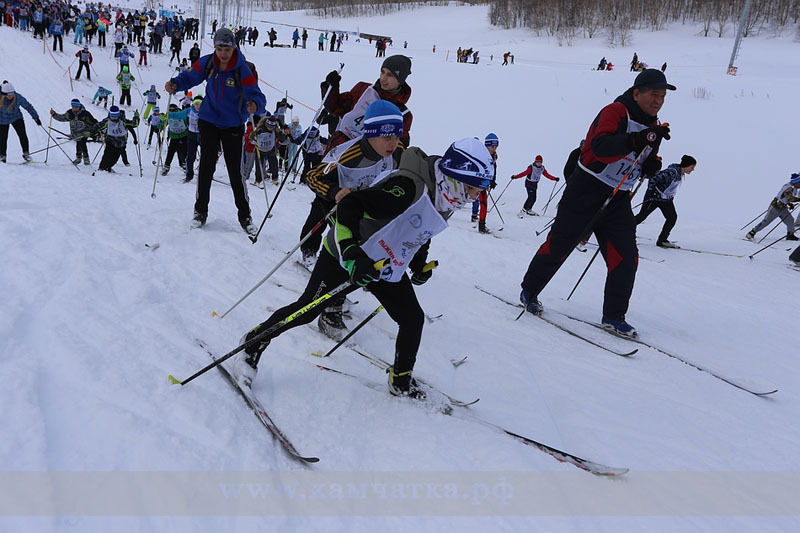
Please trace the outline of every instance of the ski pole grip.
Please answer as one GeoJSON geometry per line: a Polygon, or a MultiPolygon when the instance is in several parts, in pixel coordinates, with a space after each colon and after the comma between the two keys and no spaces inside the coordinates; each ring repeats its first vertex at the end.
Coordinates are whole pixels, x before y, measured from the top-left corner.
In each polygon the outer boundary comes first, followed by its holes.
{"type": "Polygon", "coordinates": [[[422,272],[427,272],[434,269],[438,267],[439,263],[438,264],[438,260],[433,260],[429,262],[423,267],[422,272]]]}
{"type": "Polygon", "coordinates": [[[388,266],[389,266],[390,262],[388,258],[384,258],[384,259],[378,261],[373,264],[374,268],[377,270],[382,270],[388,266]]]}

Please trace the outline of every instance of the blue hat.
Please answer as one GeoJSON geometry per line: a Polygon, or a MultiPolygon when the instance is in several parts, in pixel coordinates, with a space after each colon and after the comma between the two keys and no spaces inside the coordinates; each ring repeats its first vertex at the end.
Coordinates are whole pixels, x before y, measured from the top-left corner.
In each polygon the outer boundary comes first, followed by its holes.
{"type": "Polygon", "coordinates": [[[794,185],[796,185],[800,184],[800,174],[798,173],[792,173],[790,179],[790,183],[794,185]]]}
{"type": "Polygon", "coordinates": [[[488,187],[494,175],[491,155],[483,144],[477,139],[473,137],[463,139],[452,143],[438,163],[439,170],[447,176],[474,187],[484,188],[488,187]]]}
{"type": "Polygon", "coordinates": [[[112,118],[118,118],[120,115],[120,111],[118,107],[116,106],[111,106],[109,110],[109,117],[112,118]]]}
{"type": "Polygon", "coordinates": [[[160,108],[157,106],[155,106],[153,110],[155,113],[159,113],[160,112],[160,108]]]}
{"type": "Polygon", "coordinates": [[[319,130],[315,127],[311,127],[308,132],[308,137],[311,138],[316,136],[319,132],[319,130]]]}
{"type": "Polygon", "coordinates": [[[71,100],[71,107],[82,107],[81,103],[79,102],[81,101],[76,98],[71,100]]]}
{"type": "Polygon", "coordinates": [[[367,138],[381,136],[402,136],[403,132],[403,117],[398,107],[392,103],[385,100],[378,100],[370,104],[365,114],[363,125],[363,135],[367,138]]]}
{"type": "Polygon", "coordinates": [[[499,144],[499,139],[497,135],[493,133],[489,133],[485,138],[484,143],[485,146],[493,146],[497,147],[499,144]]]}

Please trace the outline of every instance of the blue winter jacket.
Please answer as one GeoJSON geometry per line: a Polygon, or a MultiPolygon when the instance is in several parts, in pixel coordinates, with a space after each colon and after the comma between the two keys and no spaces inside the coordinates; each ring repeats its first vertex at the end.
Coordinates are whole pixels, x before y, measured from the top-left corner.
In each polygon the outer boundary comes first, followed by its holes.
{"type": "Polygon", "coordinates": [[[15,93],[15,98],[10,102],[6,94],[4,95],[0,104],[0,125],[8,125],[23,118],[20,107],[22,107],[37,121],[39,118],[38,114],[31,104],[19,93],[15,93]]]}
{"type": "Polygon", "coordinates": [[[194,63],[191,69],[170,80],[177,85],[177,91],[186,91],[203,82],[208,61],[213,61],[214,65],[210,76],[206,82],[205,95],[199,111],[199,118],[220,128],[230,128],[243,125],[248,118],[247,105],[248,101],[253,101],[257,107],[256,115],[265,115],[266,98],[259,88],[256,79],[239,50],[234,50],[234,54],[227,69],[223,71],[218,70],[219,61],[214,53],[204,56],[194,63]],[[240,73],[241,88],[237,88],[233,73],[238,68],[240,73]]]}
{"type": "Polygon", "coordinates": [[[63,27],[62,23],[58,22],[59,23],[52,23],[49,28],[49,31],[48,29],[50,35],[62,35],[63,33],[63,27]]]}

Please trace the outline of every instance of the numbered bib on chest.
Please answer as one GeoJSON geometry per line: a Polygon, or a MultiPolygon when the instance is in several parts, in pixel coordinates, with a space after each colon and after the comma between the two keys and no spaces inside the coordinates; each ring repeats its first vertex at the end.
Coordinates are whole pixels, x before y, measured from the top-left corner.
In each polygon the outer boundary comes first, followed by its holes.
{"type": "Polygon", "coordinates": [[[257,144],[259,151],[264,152],[269,152],[274,148],[275,144],[275,132],[265,132],[257,135],[257,144]]]}
{"type": "Polygon", "coordinates": [[[107,124],[107,134],[112,137],[122,137],[126,135],[126,130],[124,125],[121,120],[113,121],[109,120],[107,124]]]}
{"type": "Polygon", "coordinates": [[[368,256],[376,261],[386,258],[390,259],[390,264],[380,272],[380,279],[392,282],[400,281],[409,263],[419,248],[427,241],[447,228],[448,224],[436,210],[427,193],[423,194],[420,198],[400,215],[371,235],[361,247],[368,256]]]}
{"type": "Polygon", "coordinates": [[[342,132],[347,135],[350,139],[354,139],[362,135],[363,129],[363,122],[366,111],[370,104],[380,99],[379,93],[372,87],[368,87],[361,96],[352,110],[344,115],[340,121],[337,130],[342,132]]]}

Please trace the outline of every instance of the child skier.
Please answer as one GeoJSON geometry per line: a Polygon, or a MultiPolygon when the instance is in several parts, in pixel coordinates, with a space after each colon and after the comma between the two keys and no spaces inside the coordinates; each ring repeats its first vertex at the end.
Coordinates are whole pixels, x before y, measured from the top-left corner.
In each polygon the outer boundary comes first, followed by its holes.
{"type": "Polygon", "coordinates": [[[97,121],[82,105],[78,99],[71,100],[71,107],[64,113],[58,114],[51,107],[50,114],[53,119],[60,122],[69,122],[70,128],[70,138],[76,141],[76,157],[73,161],[73,164],[78,165],[82,159],[85,165],[89,165],[90,161],[87,144],[87,138],[92,132],[97,121]]]}
{"type": "Polygon", "coordinates": [[[677,215],[674,205],[674,199],[678,188],[681,184],[684,176],[692,173],[696,165],[695,157],[684,155],[679,163],[671,164],[648,181],[648,188],[640,211],[635,218],[637,225],[642,223],[656,208],[660,209],[665,218],[664,224],[657,240],[656,245],[663,248],[680,248],[668,240],[669,235],[677,220],[677,215]]]}
{"type": "Polygon", "coordinates": [[[157,140],[157,148],[161,147],[162,140],[161,133],[166,123],[165,116],[160,114],[159,106],[155,106],[153,110],[153,114],[146,120],[150,128],[148,139],[147,149],[149,149],[151,145],[153,136],[155,133],[157,140]]]}
{"type": "Polygon", "coordinates": [[[93,60],[92,54],[90,53],[88,45],[84,45],[82,49],[75,53],[75,57],[79,58],[79,67],[76,75],[75,80],[79,80],[82,72],[85,67],[86,70],[87,79],[91,81],[91,74],[90,65],[93,60]]]}
{"type": "MultiPolygon", "coordinates": [[[[794,233],[796,225],[792,218],[791,213],[795,206],[794,203],[800,202],[800,174],[794,172],[790,178],[789,182],[783,185],[778,193],[772,201],[763,220],[760,222],[747,233],[746,238],[752,241],[757,233],[768,225],[776,218],[780,218],[787,228],[787,233],[786,240],[790,240],[794,241],[800,239],[794,233]]],[[[800,222],[800,215],[797,220],[800,222]]]]}
{"type": "Polygon", "coordinates": [[[322,159],[322,156],[326,149],[328,143],[328,139],[320,136],[320,132],[317,127],[311,126],[308,130],[307,136],[301,134],[299,139],[294,140],[298,143],[305,137],[305,140],[301,147],[304,163],[300,179],[300,183],[306,183],[306,179],[308,172],[318,165],[322,159]]]}
{"type": "Polygon", "coordinates": [[[114,172],[113,168],[127,144],[127,134],[128,128],[135,128],[138,124],[138,110],[135,114],[133,121],[128,121],[121,116],[118,106],[111,106],[108,116],[95,127],[96,131],[105,131],[104,141],[105,149],[98,169],[112,173],[114,172]]]}
{"type": "Polygon", "coordinates": [[[97,104],[98,106],[102,100],[105,109],[108,105],[108,96],[112,94],[112,91],[108,90],[101,86],[100,85],[92,100],[92,104],[97,104]]]}
{"type": "Polygon", "coordinates": [[[188,116],[190,108],[180,110],[177,105],[173,103],[169,108],[167,120],[167,133],[169,140],[168,150],[162,172],[164,176],[169,172],[171,161],[177,152],[179,165],[185,172],[186,144],[186,139],[188,135],[188,116]]]}
{"type": "Polygon", "coordinates": [[[127,100],[127,105],[131,105],[131,100],[130,91],[132,82],[135,81],[135,77],[130,73],[129,66],[126,65],[122,67],[122,71],[118,74],[116,78],[121,87],[121,95],[119,103],[120,106],[125,105],[127,100]]]}
{"type": "Polygon", "coordinates": [[[140,66],[145,65],[143,66],[147,66],[147,59],[148,45],[144,40],[140,40],[139,47],[139,52],[140,52],[138,64],[140,66]]]}
{"type": "Polygon", "coordinates": [[[560,178],[550,175],[543,165],[543,159],[541,155],[537,155],[533,164],[529,165],[525,171],[510,176],[512,180],[517,178],[526,177],[525,185],[527,193],[527,198],[521,210],[518,214],[518,218],[523,218],[524,214],[538,216],[538,214],[532,209],[537,197],[537,189],[539,181],[543,175],[549,179],[557,182],[560,178]]]}
{"type": "Polygon", "coordinates": [[[194,174],[194,163],[197,156],[197,151],[200,143],[199,132],[199,110],[203,100],[202,95],[195,95],[192,105],[189,111],[188,120],[188,133],[186,143],[186,156],[185,163],[186,175],[184,181],[186,183],[192,181],[194,174]]]}
{"type": "Polygon", "coordinates": [[[256,181],[259,181],[259,168],[262,177],[266,176],[267,166],[267,162],[269,166],[269,171],[274,185],[278,185],[278,167],[277,152],[278,144],[287,137],[286,131],[281,128],[277,120],[274,116],[266,116],[259,121],[251,135],[256,144],[256,181]]]}
{"type": "Polygon", "coordinates": [[[486,226],[486,221],[488,198],[488,191],[496,187],[496,164],[497,156],[496,151],[499,144],[499,139],[496,134],[490,133],[485,138],[484,143],[492,158],[493,175],[492,180],[488,189],[481,192],[476,200],[472,203],[472,212],[471,221],[474,222],[478,221],[478,232],[484,234],[490,234],[491,232],[486,226]]]}
{"type": "Polygon", "coordinates": [[[153,108],[157,107],[160,94],[156,90],[156,85],[151,85],[150,89],[144,92],[143,95],[146,99],[146,106],[143,115],[143,117],[146,121],[150,113],[153,108]]]}
{"type": "MultiPolygon", "coordinates": [[[[397,169],[402,153],[402,148],[398,149],[399,139],[402,135],[403,117],[398,107],[388,101],[378,100],[370,105],[366,112],[363,127],[363,136],[340,145],[326,155],[322,163],[307,174],[307,181],[310,189],[316,193],[300,236],[302,238],[312,230],[334,206],[350,193],[369,187],[380,174],[397,169]]],[[[340,340],[346,328],[342,318],[342,306],[331,306],[321,314],[318,322],[319,330],[335,340],[340,340]]],[[[311,272],[325,226],[321,225],[301,247],[302,263],[311,272]]]]}
{"type": "Polygon", "coordinates": [[[430,239],[448,227],[446,221],[454,210],[473,200],[480,190],[488,186],[491,179],[491,159],[483,143],[471,137],[452,143],[443,157],[428,156],[417,147],[408,149],[403,155],[399,168],[370,188],[348,194],[339,202],[336,223],[326,236],[325,248],[320,254],[305,290],[298,300],[274,312],[267,320],[251,329],[245,336],[245,349],[233,361],[233,375],[244,385],[249,386],[256,375],[258,362],[271,340],[291,328],[309,323],[328,306],[341,303],[349,291],[369,285],[369,290],[385,307],[389,315],[398,325],[394,364],[388,369],[388,388],[391,395],[423,399],[425,394],[411,377],[425,321],[412,284],[422,285],[432,277],[433,270],[426,264],[430,239]],[[303,313],[269,337],[254,340],[259,333],[311,303],[316,297],[348,281],[353,285],[330,300],[303,313]],[[375,264],[387,258],[392,257],[390,265],[378,271],[375,264]],[[411,219],[418,222],[412,225],[406,222],[411,219]]]}

